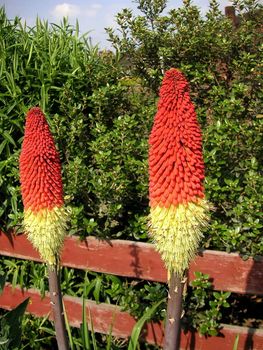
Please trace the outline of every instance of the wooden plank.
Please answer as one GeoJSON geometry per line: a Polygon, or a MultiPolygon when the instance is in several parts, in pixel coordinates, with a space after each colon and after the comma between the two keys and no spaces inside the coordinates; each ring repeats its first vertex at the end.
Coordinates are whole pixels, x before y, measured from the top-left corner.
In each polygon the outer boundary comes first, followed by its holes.
{"type": "MultiPolygon", "coordinates": [[[[97,272],[115,274],[121,276],[133,277],[148,280],[163,282],[167,282],[167,274],[159,255],[155,250],[153,244],[119,240],[115,240],[109,241],[99,240],[93,237],[89,237],[84,241],[80,241],[78,237],[67,237],[65,241],[64,248],[62,254],[62,265],[80,269],[88,269],[97,272]]],[[[259,257],[256,261],[251,258],[245,261],[236,253],[229,254],[224,252],[206,250],[202,250],[190,266],[189,275],[191,281],[194,277],[194,272],[197,271],[208,274],[211,278],[215,290],[221,290],[244,294],[263,294],[263,257],[259,257]]],[[[28,241],[24,235],[17,236],[0,233],[0,255],[12,256],[17,258],[41,261],[38,254],[28,241]]]]}
{"type": "Polygon", "coordinates": [[[180,347],[181,350],[212,350],[210,349],[219,350],[233,350],[236,337],[239,336],[237,350],[263,350],[263,329],[258,329],[236,326],[226,325],[222,325],[223,327],[220,332],[219,336],[213,337],[207,337],[201,336],[197,333],[188,333],[182,337],[180,347]]]}
{"type": "Polygon", "coordinates": [[[194,278],[194,271],[200,271],[210,276],[216,290],[221,290],[244,294],[254,294],[263,295],[263,285],[262,281],[263,277],[263,257],[258,257],[257,260],[250,258],[244,261],[237,253],[228,253],[217,251],[205,250],[201,251],[191,265],[190,270],[190,281],[194,278]]]}
{"type": "MultiPolygon", "coordinates": [[[[181,350],[195,349],[196,350],[206,350],[217,349],[232,350],[236,336],[239,335],[238,350],[250,349],[257,350],[263,349],[263,329],[255,329],[244,327],[225,325],[220,332],[220,336],[207,338],[192,332],[181,333],[181,350]]],[[[87,321],[89,322],[91,317],[95,331],[102,333],[109,333],[110,328],[112,328],[112,335],[122,338],[127,338],[130,334],[136,322],[127,312],[122,312],[118,306],[106,304],[96,304],[94,301],[86,300],[87,321]]],[[[30,297],[30,302],[26,311],[38,317],[45,317],[47,314],[51,320],[52,318],[49,295],[48,294],[42,299],[39,292],[33,289],[23,291],[18,287],[13,290],[8,283],[0,297],[0,303],[1,307],[8,310],[12,309],[28,297],[30,297]]],[[[75,327],[79,327],[82,319],[82,300],[79,298],[64,296],[64,302],[68,318],[71,325],[75,327]]],[[[144,339],[151,344],[163,345],[163,327],[162,323],[148,323],[144,330],[144,339]]]]}

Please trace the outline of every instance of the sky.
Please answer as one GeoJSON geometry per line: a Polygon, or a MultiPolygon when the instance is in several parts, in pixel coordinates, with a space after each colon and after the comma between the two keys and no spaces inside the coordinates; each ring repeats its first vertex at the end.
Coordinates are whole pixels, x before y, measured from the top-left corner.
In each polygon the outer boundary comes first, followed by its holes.
{"type": "MultiPolygon", "coordinates": [[[[50,22],[59,24],[63,16],[68,17],[70,23],[75,24],[76,18],[78,19],[81,33],[89,32],[93,44],[98,44],[102,48],[109,48],[110,45],[107,41],[107,35],[104,29],[106,27],[111,27],[116,28],[115,18],[116,14],[124,8],[130,8],[136,10],[136,5],[133,0],[48,0],[0,0],[0,7],[4,6],[9,19],[19,16],[30,26],[34,25],[37,16],[42,19],[46,19],[50,22]]],[[[208,8],[209,0],[193,0],[194,4],[198,6],[204,14],[208,8]]],[[[168,8],[179,8],[182,4],[182,0],[168,0],[168,8]]],[[[230,1],[226,0],[219,0],[221,10],[224,11],[224,7],[230,5],[230,1]]]]}

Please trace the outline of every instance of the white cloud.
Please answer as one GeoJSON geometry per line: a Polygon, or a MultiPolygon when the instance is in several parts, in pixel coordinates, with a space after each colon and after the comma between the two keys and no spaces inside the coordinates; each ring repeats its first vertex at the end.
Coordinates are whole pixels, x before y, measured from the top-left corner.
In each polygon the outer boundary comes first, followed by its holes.
{"type": "Polygon", "coordinates": [[[52,14],[56,17],[60,18],[61,17],[75,17],[79,15],[81,13],[80,8],[79,6],[68,3],[64,3],[56,5],[52,12],[52,14]]]}
{"type": "Polygon", "coordinates": [[[69,21],[74,27],[75,20],[77,17],[80,27],[80,33],[83,34],[88,32],[93,44],[99,44],[101,48],[110,47],[110,44],[107,40],[108,36],[103,28],[110,27],[116,28],[116,14],[124,8],[132,8],[136,11],[136,7],[131,0],[116,0],[112,1],[94,0],[85,1],[65,0],[57,0],[57,2],[54,1],[53,8],[50,9],[50,15],[49,20],[55,22],[55,23],[65,17],[69,17],[69,21]]]}
{"type": "Polygon", "coordinates": [[[57,18],[66,17],[95,17],[101,9],[102,5],[98,3],[94,3],[88,6],[81,7],[73,4],[67,3],[60,3],[62,4],[57,4],[53,10],[52,11],[52,15],[57,18]]]}
{"type": "Polygon", "coordinates": [[[95,3],[86,8],[86,10],[84,10],[83,14],[89,17],[95,17],[99,11],[102,7],[102,5],[97,3],[95,3]]]}
{"type": "Polygon", "coordinates": [[[95,3],[91,5],[91,8],[96,9],[98,10],[102,8],[102,5],[98,3],[95,3]]]}

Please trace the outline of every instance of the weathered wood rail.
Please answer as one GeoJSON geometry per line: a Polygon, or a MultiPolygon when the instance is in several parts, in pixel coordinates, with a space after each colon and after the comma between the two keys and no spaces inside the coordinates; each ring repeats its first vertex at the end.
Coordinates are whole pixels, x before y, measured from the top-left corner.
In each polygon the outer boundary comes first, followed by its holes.
{"type": "MultiPolygon", "coordinates": [[[[159,255],[151,244],[120,240],[104,241],[91,237],[82,242],[76,237],[68,237],[65,242],[61,261],[62,265],[79,269],[87,269],[93,271],[148,280],[163,282],[167,282],[167,274],[159,255]]],[[[239,255],[234,253],[229,254],[222,252],[206,250],[200,252],[192,264],[189,271],[189,280],[193,279],[195,271],[210,274],[214,289],[244,294],[254,294],[263,295],[263,256],[255,260],[250,258],[244,262],[239,255]]],[[[190,349],[201,350],[217,349],[232,350],[236,335],[239,335],[238,350],[250,349],[259,350],[263,349],[263,329],[255,329],[224,324],[219,337],[202,337],[195,333],[182,333],[181,342],[181,349],[190,349]]],[[[119,337],[129,337],[136,321],[126,312],[121,311],[119,307],[107,304],[100,304],[87,300],[87,317],[91,316],[95,331],[106,334],[112,326],[112,334],[119,337]]],[[[41,298],[38,290],[22,290],[18,286],[14,289],[7,284],[0,298],[0,308],[12,309],[29,296],[31,300],[26,311],[41,318],[47,315],[51,318],[48,292],[45,298],[41,298]]],[[[0,255],[42,262],[38,254],[33,248],[24,235],[17,236],[0,233],[0,255]]],[[[69,321],[72,326],[79,327],[82,316],[82,300],[65,295],[64,300],[69,321]]],[[[161,323],[150,323],[145,326],[144,337],[150,343],[163,344],[163,328],[161,323]]]]}

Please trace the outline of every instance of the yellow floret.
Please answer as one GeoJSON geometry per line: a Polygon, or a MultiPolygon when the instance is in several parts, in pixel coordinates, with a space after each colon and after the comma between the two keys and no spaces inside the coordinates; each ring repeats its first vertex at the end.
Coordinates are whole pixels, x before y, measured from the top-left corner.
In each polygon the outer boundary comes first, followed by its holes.
{"type": "Polygon", "coordinates": [[[60,207],[55,207],[50,210],[48,209],[42,209],[36,213],[31,211],[27,209],[24,214],[24,220],[25,228],[28,238],[36,249],[37,249],[42,259],[50,265],[55,266],[59,259],[60,250],[61,250],[66,232],[68,214],[64,206],[60,207]]]}
{"type": "Polygon", "coordinates": [[[163,260],[169,273],[176,272],[178,275],[183,276],[184,272],[189,266],[189,264],[195,255],[201,238],[202,238],[202,229],[208,225],[208,217],[207,213],[209,209],[209,203],[205,200],[201,200],[197,203],[191,202],[187,204],[180,204],[176,206],[172,205],[168,208],[162,207],[160,206],[152,207],[150,211],[150,233],[163,260]]]}

